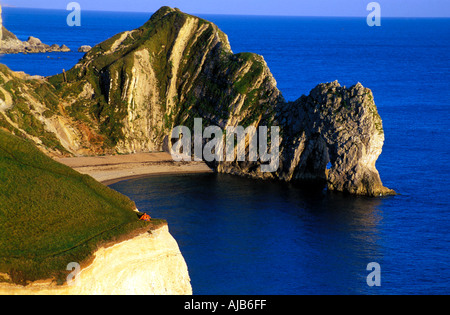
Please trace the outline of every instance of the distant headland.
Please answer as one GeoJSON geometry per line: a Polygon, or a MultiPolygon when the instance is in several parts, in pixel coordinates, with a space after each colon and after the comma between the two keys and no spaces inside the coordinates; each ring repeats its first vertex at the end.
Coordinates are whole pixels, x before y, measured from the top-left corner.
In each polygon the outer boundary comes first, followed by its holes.
{"type": "Polygon", "coordinates": [[[70,52],[71,50],[65,45],[61,46],[57,44],[49,45],[42,43],[40,39],[30,36],[27,41],[22,41],[17,38],[13,33],[9,31],[3,26],[1,14],[2,14],[2,9],[0,4],[0,54],[32,53],[64,52],[70,52]]]}

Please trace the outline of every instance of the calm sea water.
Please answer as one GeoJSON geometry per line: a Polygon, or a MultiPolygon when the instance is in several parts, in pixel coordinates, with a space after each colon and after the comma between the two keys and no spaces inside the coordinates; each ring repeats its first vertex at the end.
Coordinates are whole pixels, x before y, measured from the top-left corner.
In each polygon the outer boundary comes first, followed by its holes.
{"type": "MultiPolygon", "coordinates": [[[[377,166],[385,185],[399,192],[400,196],[378,199],[344,196],[323,191],[305,191],[294,185],[255,181],[223,175],[207,175],[154,177],[117,183],[111,187],[135,199],[140,210],[149,212],[152,216],[166,218],[188,264],[195,294],[440,294],[449,292],[450,278],[450,150],[448,146],[450,142],[450,19],[383,19],[381,27],[368,28],[364,18],[298,18],[215,16],[201,16],[216,23],[228,35],[234,52],[255,52],[263,55],[278,82],[278,86],[288,100],[294,100],[310,91],[318,83],[339,80],[341,84],[349,86],[359,82],[372,89],[384,126],[386,142],[377,166]],[[381,287],[368,287],[366,265],[377,261],[382,267],[381,287]]],[[[69,28],[66,24],[67,11],[34,10],[4,8],[4,25],[24,41],[30,35],[40,37],[44,43],[66,44],[73,50],[84,44],[93,46],[119,32],[139,27],[150,18],[150,13],[114,13],[82,12],[82,27],[69,28]]],[[[84,54],[74,52],[65,54],[13,55],[0,57],[0,61],[14,70],[21,70],[31,74],[52,75],[71,68],[84,54]]]]}

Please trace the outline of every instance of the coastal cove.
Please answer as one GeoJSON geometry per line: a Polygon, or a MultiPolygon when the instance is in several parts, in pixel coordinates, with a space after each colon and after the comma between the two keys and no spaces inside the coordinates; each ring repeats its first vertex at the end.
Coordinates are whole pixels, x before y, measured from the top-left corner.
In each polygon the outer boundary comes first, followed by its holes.
{"type": "Polygon", "coordinates": [[[446,222],[435,222],[433,229],[424,233],[425,228],[411,223],[421,215],[415,210],[415,199],[405,195],[385,198],[351,197],[343,194],[299,187],[293,184],[248,179],[222,174],[174,175],[154,176],[123,181],[109,186],[134,200],[141,211],[166,219],[188,265],[194,295],[213,294],[227,295],[280,294],[414,294],[423,293],[438,294],[446,291],[449,278],[447,271],[448,263],[445,251],[436,251],[436,246],[441,246],[437,240],[445,235],[446,222]],[[370,272],[365,269],[370,262],[378,262],[382,268],[382,287],[369,287],[365,281],[370,272]],[[421,242],[425,234],[428,242],[421,242]]]}
{"type": "MultiPolygon", "coordinates": [[[[149,20],[150,13],[85,12],[82,27],[70,28],[63,24],[67,11],[3,8],[3,21],[22,42],[31,34],[46,43],[66,43],[72,52],[0,56],[0,77],[10,84],[0,85],[1,126],[14,133],[21,129],[44,151],[51,147],[50,154],[55,160],[95,179],[132,200],[140,211],[168,222],[152,233],[145,233],[95,252],[99,259],[84,273],[91,284],[98,281],[93,275],[102,268],[102,260],[117,261],[104,271],[111,274],[132,265],[125,278],[90,286],[66,293],[83,294],[102,293],[210,294],[447,294],[450,283],[450,175],[450,105],[447,85],[450,80],[448,53],[450,49],[450,19],[383,19],[382,27],[371,28],[360,18],[280,17],[205,15],[201,17],[215,23],[227,35],[233,51],[246,61],[252,59],[253,65],[261,62],[246,51],[262,55],[276,82],[268,80],[270,88],[277,87],[292,107],[277,118],[289,125],[295,125],[295,116],[309,115],[320,110],[301,112],[298,108],[314,108],[312,104],[323,96],[343,101],[342,111],[347,111],[349,106],[367,105],[372,134],[384,136],[376,138],[376,168],[384,185],[396,191],[399,195],[382,197],[357,196],[283,181],[252,179],[213,172],[204,162],[175,163],[167,153],[159,152],[160,137],[153,148],[154,138],[143,136],[143,119],[127,127],[142,137],[129,133],[119,153],[154,152],[110,155],[115,150],[103,151],[105,134],[93,134],[92,122],[87,117],[91,89],[82,87],[78,90],[88,101],[66,108],[70,115],[57,117],[58,107],[48,109],[55,101],[52,93],[46,95],[47,80],[39,77],[56,75],[75,66],[85,55],[76,51],[82,45],[96,45],[121,32],[127,31],[104,46],[113,47],[149,20]],[[12,89],[29,91],[33,99],[43,100],[30,111],[21,103],[13,109],[12,89]],[[373,261],[381,265],[381,287],[368,287],[366,266],[373,261]],[[332,82],[314,89],[314,93],[294,102],[302,94],[306,95],[321,82],[332,82]],[[62,136],[58,139],[53,137],[36,139],[49,131],[62,136]],[[351,104],[349,95],[359,95],[363,101],[351,104]],[[29,121],[20,118],[33,116],[37,119],[29,121]],[[142,262],[133,266],[133,257],[142,262]],[[32,75],[13,73],[10,69],[32,75]],[[43,26],[31,29],[30,24],[43,26]],[[131,260],[118,258],[129,255],[131,260]]],[[[37,283],[35,288],[39,294],[53,293],[48,282],[37,283]]],[[[161,113],[148,119],[162,126],[168,116],[161,113]]],[[[351,115],[338,116],[331,106],[331,121],[355,118],[351,115]]],[[[141,50],[133,61],[137,65],[148,56],[141,50]]],[[[74,85],[77,81],[79,67],[68,74],[74,85]]],[[[64,87],[66,83],[61,76],[53,77],[55,85],[64,87]]],[[[317,154],[316,159],[326,166],[326,154],[317,154]]],[[[326,146],[311,137],[314,149],[326,146]]],[[[134,112],[124,122],[140,116],[134,112]]],[[[62,199],[70,199],[72,191],[68,192],[62,199]]],[[[322,122],[323,115],[312,118],[322,122]]]]}

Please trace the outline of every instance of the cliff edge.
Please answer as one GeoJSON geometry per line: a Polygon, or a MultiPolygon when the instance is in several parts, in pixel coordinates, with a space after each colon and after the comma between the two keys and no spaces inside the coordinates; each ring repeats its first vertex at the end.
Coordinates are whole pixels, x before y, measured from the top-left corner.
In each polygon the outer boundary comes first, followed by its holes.
{"type": "Polygon", "coordinates": [[[166,224],[156,230],[142,234],[136,237],[107,248],[102,248],[98,250],[92,263],[80,271],[72,280],[72,284],[59,286],[43,281],[36,282],[25,287],[11,284],[0,284],[0,295],[101,295],[191,295],[192,291],[187,266],[176,242],[169,232],[166,224]]]}
{"type": "Polygon", "coordinates": [[[190,293],[187,269],[176,242],[170,235],[165,221],[153,218],[150,222],[141,220],[134,203],[127,197],[99,183],[89,176],[80,174],[69,167],[56,162],[37,149],[32,141],[14,136],[0,129],[0,293],[4,294],[87,293],[108,294],[137,292],[141,294],[190,293]],[[71,271],[66,268],[73,262],[78,263],[83,269],[80,286],[75,287],[64,285],[71,271]]]}

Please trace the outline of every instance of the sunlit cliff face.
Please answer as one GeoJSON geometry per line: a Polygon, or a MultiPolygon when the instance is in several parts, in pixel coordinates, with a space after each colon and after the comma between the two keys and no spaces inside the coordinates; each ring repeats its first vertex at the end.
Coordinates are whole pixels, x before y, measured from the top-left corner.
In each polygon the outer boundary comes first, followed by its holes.
{"type": "Polygon", "coordinates": [[[175,240],[170,234],[166,225],[150,233],[146,233],[127,241],[120,243],[108,248],[101,248],[95,254],[95,258],[91,264],[83,269],[79,274],[71,275],[71,285],[58,286],[44,281],[38,282],[25,287],[16,285],[0,284],[0,294],[41,295],[91,295],[95,294],[108,295],[192,295],[192,290],[187,266],[175,240]]]}

